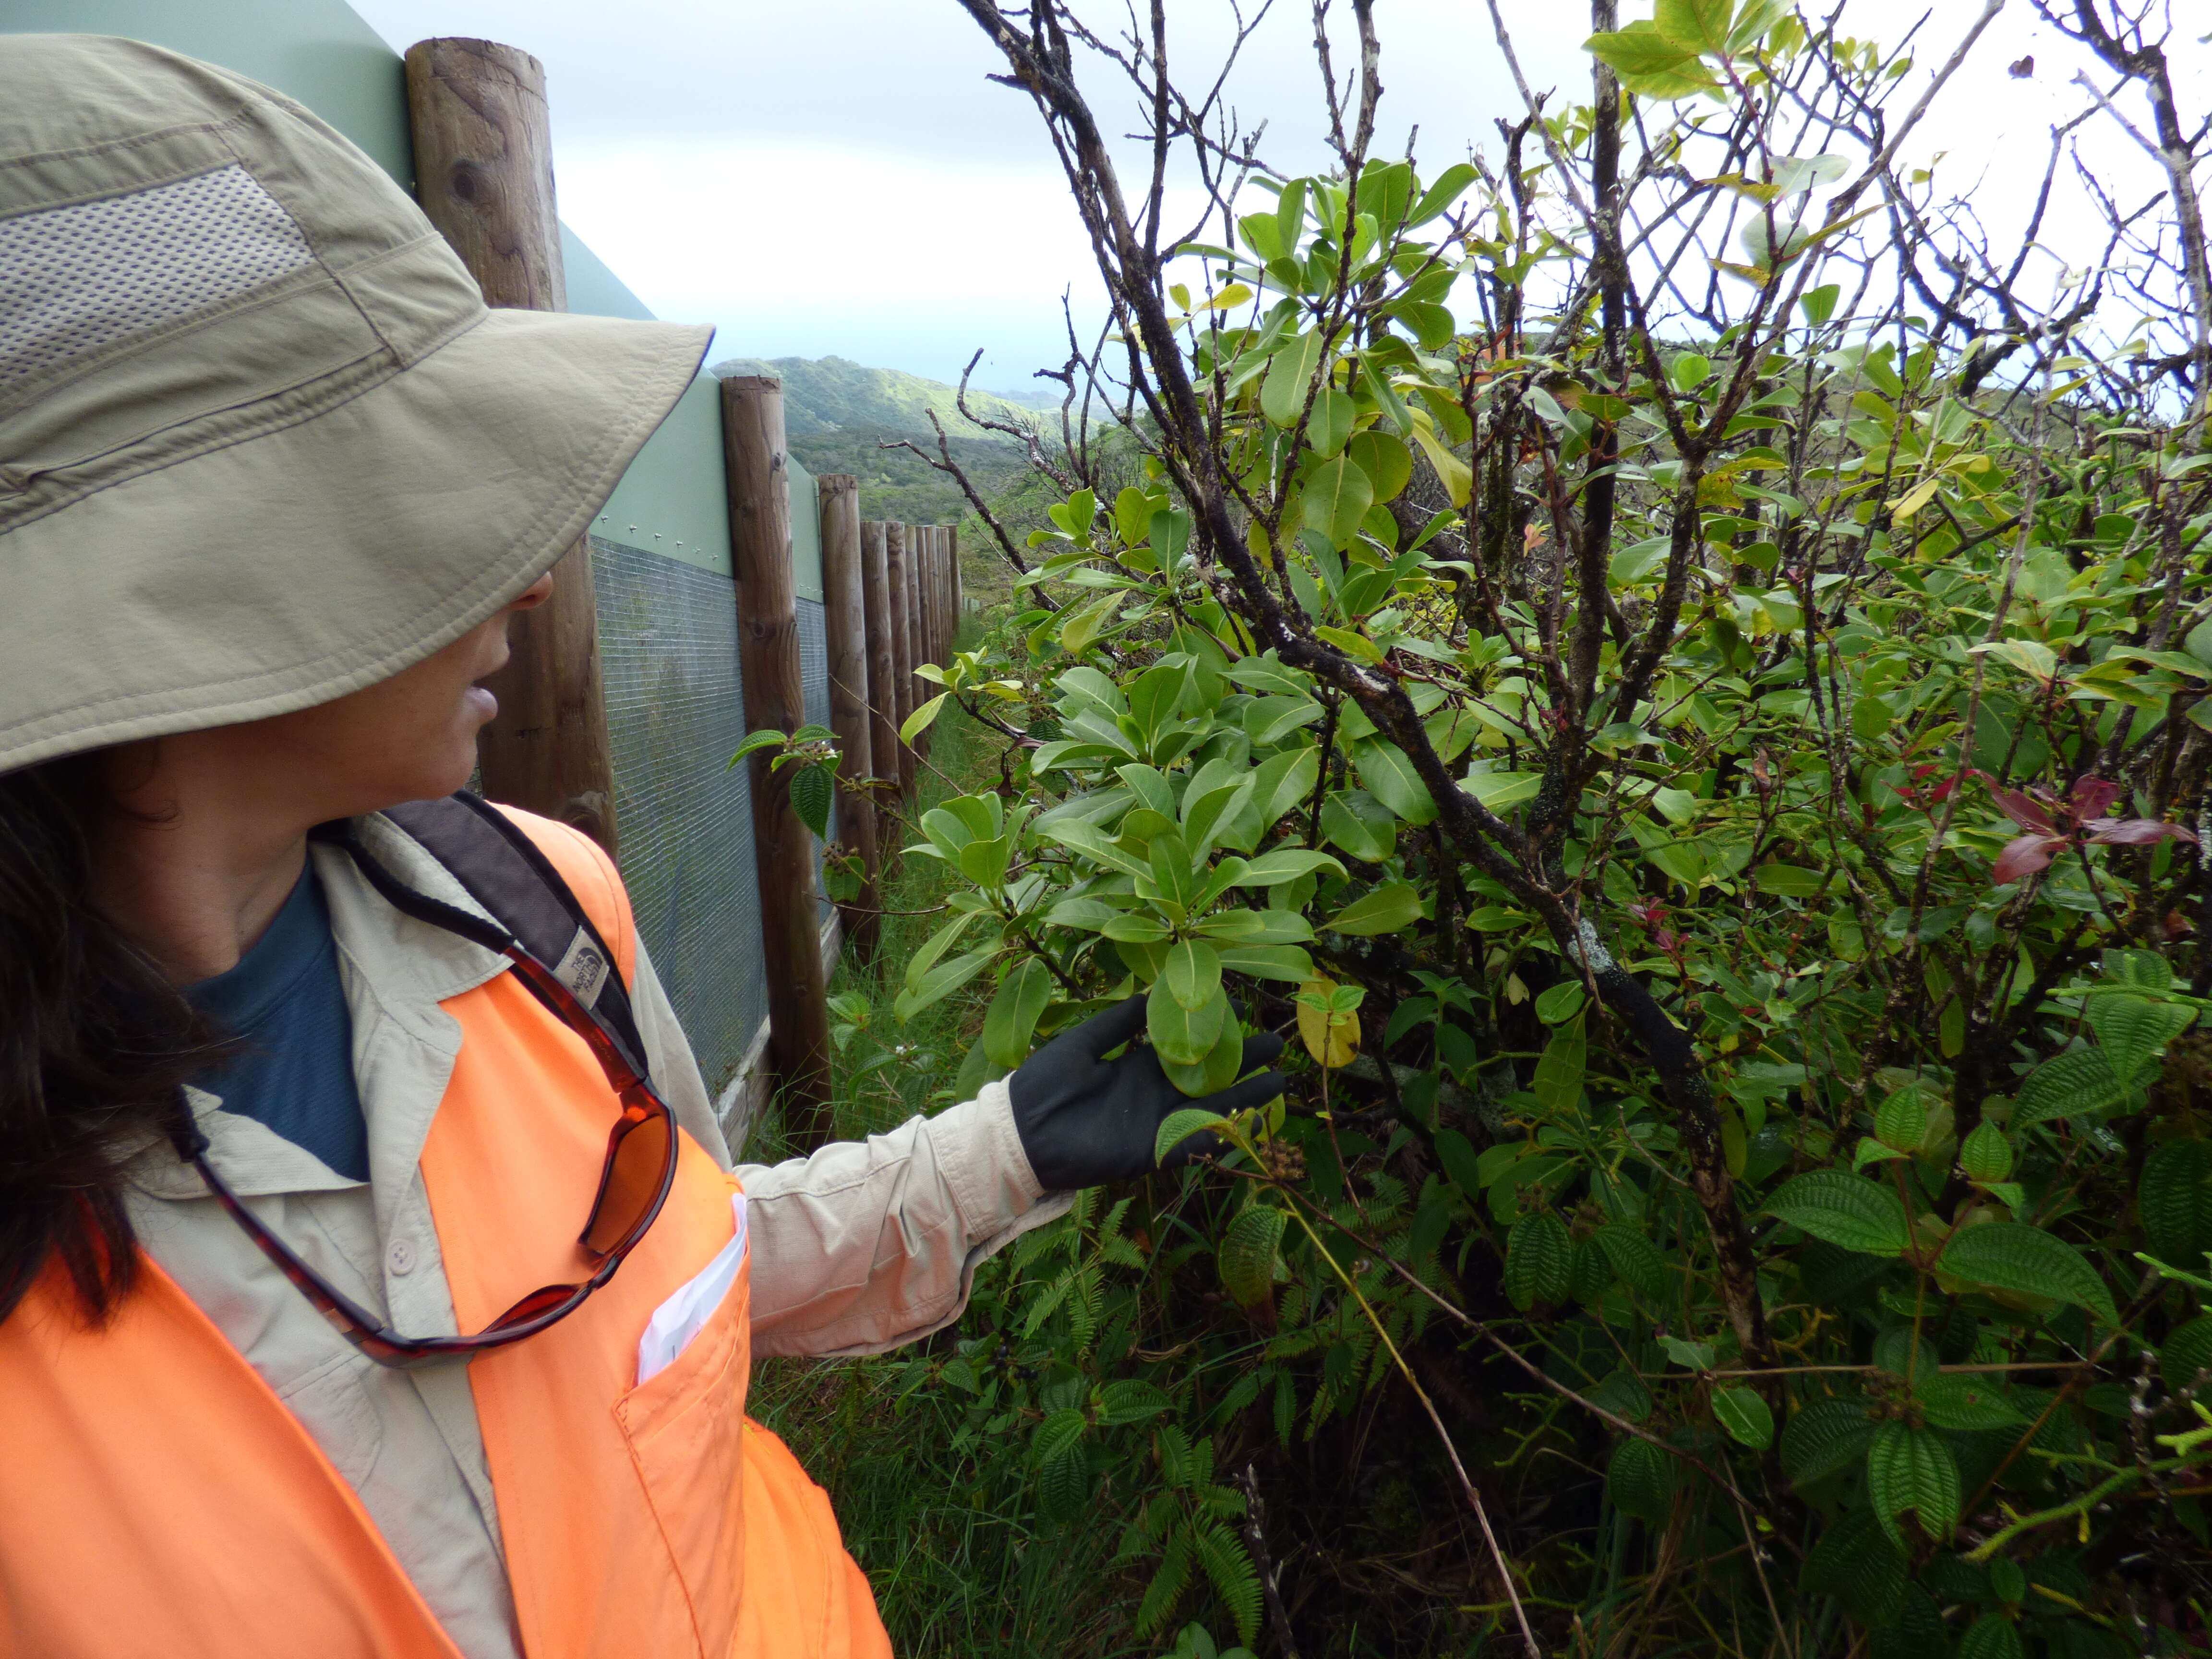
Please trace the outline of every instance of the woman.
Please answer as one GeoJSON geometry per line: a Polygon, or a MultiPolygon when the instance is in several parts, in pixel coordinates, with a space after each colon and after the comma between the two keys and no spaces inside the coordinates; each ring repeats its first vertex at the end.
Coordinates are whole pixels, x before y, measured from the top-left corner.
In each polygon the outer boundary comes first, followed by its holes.
{"type": "MultiPolygon", "coordinates": [[[[822,1493],[742,1408],[750,1352],[867,1353],[924,1335],[957,1316],[975,1262],[1065,1206],[1046,1195],[1149,1170],[1155,1127],[1180,1102],[1144,1048],[1103,1060],[1142,1026],[1134,1000],[1062,1038],[975,1102],[775,1169],[736,1168],[605,854],[563,826],[461,799],[506,634],[696,372],[705,330],[485,308],[456,258],[372,162],[295,104],[222,70],[131,41],[15,35],[0,58],[0,1650],[40,1655],[881,1655],[889,1644],[822,1493]]],[[[1208,1104],[1256,1103],[1279,1087],[1269,1073],[1208,1104]]]]}

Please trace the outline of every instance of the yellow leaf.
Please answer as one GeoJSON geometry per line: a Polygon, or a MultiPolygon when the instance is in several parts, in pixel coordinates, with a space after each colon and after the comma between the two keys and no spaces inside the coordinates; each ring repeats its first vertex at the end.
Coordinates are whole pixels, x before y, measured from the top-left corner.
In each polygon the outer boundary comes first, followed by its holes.
{"type": "MultiPolygon", "coordinates": [[[[1360,1030],[1357,1012],[1334,1012],[1310,1005],[1302,996],[1296,1007],[1300,1036],[1315,1062],[1327,1068],[1339,1068],[1349,1063],[1358,1054],[1360,1030]]],[[[1334,981],[1318,977],[1303,983],[1300,993],[1317,993],[1325,1001],[1329,993],[1336,988],[1334,981]]]]}
{"type": "Polygon", "coordinates": [[[1935,497],[1940,483],[1940,477],[1930,477],[1901,500],[1893,510],[1893,517],[1899,520],[1908,520],[1935,497]]]}
{"type": "Polygon", "coordinates": [[[1437,440],[1428,422],[1417,416],[1413,426],[1413,437],[1446,489],[1451,506],[1464,508],[1470,496],[1472,480],[1472,468],[1437,440]]]}

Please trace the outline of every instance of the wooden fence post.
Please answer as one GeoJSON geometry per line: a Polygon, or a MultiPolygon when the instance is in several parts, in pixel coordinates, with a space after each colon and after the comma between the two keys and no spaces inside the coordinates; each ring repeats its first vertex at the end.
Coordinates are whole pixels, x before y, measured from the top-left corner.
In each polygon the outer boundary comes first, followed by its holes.
{"type": "Polygon", "coordinates": [[[862,964],[872,963],[878,949],[880,906],[875,808],[864,781],[872,775],[867,640],[857,480],[850,475],[829,474],[818,479],[831,725],[841,750],[836,816],[838,842],[861,866],[862,884],[854,899],[840,903],[844,937],[862,964]]]}
{"type": "MultiPolygon", "coordinates": [[[[405,76],[420,204],[477,280],[489,307],[564,311],[565,282],[556,205],[544,70],[536,58],[512,46],[464,38],[419,41],[405,53],[405,76]]],[[[555,565],[550,599],[512,622],[510,664],[490,683],[500,711],[478,739],[484,795],[573,824],[613,853],[617,846],[612,769],[597,641],[595,596],[587,539],[555,565]]]]}
{"type": "MultiPolygon", "coordinates": [[[[912,667],[915,660],[909,561],[910,527],[898,522],[885,525],[886,565],[890,641],[893,658],[893,684],[885,700],[893,716],[895,729],[902,729],[914,706],[912,667]]],[[[917,777],[915,757],[910,748],[902,741],[895,743],[894,757],[902,799],[913,799],[917,777]]]]}
{"type": "MultiPolygon", "coordinates": [[[[894,692],[895,668],[885,544],[887,526],[878,520],[863,523],[861,547],[868,667],[871,757],[878,780],[896,778],[898,743],[894,692]]],[[[897,820],[887,791],[879,784],[874,794],[879,865],[887,867],[896,860],[898,849],[897,820]]]]}
{"type": "MultiPolygon", "coordinates": [[[[795,730],[805,721],[792,540],[785,417],[780,379],[737,375],[720,381],[746,722],[752,729],[795,730]]],[[[770,1025],[769,1062],[795,1143],[809,1148],[830,1139],[830,1051],[825,986],[816,902],[812,837],[791,804],[791,770],[771,771],[769,753],[757,750],[748,762],[770,1025]]]]}
{"type": "Polygon", "coordinates": [[[965,621],[964,591],[959,555],[958,526],[948,526],[947,538],[950,564],[950,580],[953,616],[953,627],[956,643],[960,630],[965,621]]]}

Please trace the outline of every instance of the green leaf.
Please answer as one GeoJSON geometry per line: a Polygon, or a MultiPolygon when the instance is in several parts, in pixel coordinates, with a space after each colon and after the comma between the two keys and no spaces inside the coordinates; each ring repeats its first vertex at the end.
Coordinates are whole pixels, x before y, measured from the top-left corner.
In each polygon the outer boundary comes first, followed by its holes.
{"type": "Polygon", "coordinates": [[[780,730],[763,729],[750,732],[733,753],[727,765],[732,768],[753,752],[768,748],[781,749],[787,743],[786,734],[780,730]]]}
{"type": "Polygon", "coordinates": [[[1857,1465],[1872,1437],[1874,1425],[1862,1401],[1831,1398],[1809,1403],[1792,1415],[1783,1431],[1779,1455],[1784,1472],[1793,1486],[1802,1486],[1857,1465]]]}
{"type": "Polygon", "coordinates": [[[1350,755],[1362,781],[1370,793],[1400,819],[1414,825],[1425,825],[1434,821],[1438,811],[1431,794],[1417,773],[1409,757],[1397,745],[1378,738],[1350,745],[1350,755]]]}
{"type": "Polygon", "coordinates": [[[1408,229],[1417,228],[1446,211],[1480,175],[1470,164],[1462,162],[1448,167],[1429,186],[1409,211],[1404,223],[1408,229]]]}
{"type": "Polygon", "coordinates": [[[1286,342],[1273,356],[1261,386],[1260,402],[1262,416],[1273,425],[1282,428],[1293,427],[1303,410],[1317,368],[1321,362],[1323,346],[1319,333],[1305,331],[1286,342]]]}
{"type": "Polygon", "coordinates": [[[2014,1133],[2037,1123],[2057,1118],[2077,1118],[2094,1115],[2120,1103],[2126,1097],[2126,1084],[2116,1076],[2102,1049],[2081,1047],[2060,1054],[2032,1071],[2019,1090],[2010,1122],[2014,1133]]]}
{"type": "Polygon", "coordinates": [[[1276,1257],[1286,1222],[1285,1212],[1267,1205],[1255,1204],[1238,1214],[1224,1234],[1216,1255],[1223,1286],[1241,1306],[1253,1306],[1266,1301],[1272,1295],[1276,1257]]]}
{"type": "Polygon", "coordinates": [[[1879,1629],[1894,1623],[1905,1607],[1909,1583],[1905,1558],[1873,1514],[1862,1510],[1848,1511],[1826,1526],[1807,1555],[1801,1579],[1802,1588],[1811,1594],[1832,1595],[1847,1615],[1865,1626],[1879,1629]]]}
{"type": "Polygon", "coordinates": [[[1882,1102],[1875,1113],[1875,1135],[1889,1147],[1909,1152],[1920,1149],[1929,1127],[1926,1097],[1917,1081],[1892,1092],[1882,1102]]]}
{"type": "Polygon", "coordinates": [[[1466,1136],[1457,1130],[1447,1128],[1437,1131],[1435,1145],[1446,1176],[1471,1204],[1480,1197],[1484,1183],[1480,1181],[1479,1156],[1466,1136]]]}
{"type": "Polygon", "coordinates": [[[1998,1429],[2027,1422],[2027,1417],[1998,1391],[1993,1378],[1973,1375],[1936,1375],[1924,1378],[1916,1389],[1926,1423],[1933,1428],[1964,1431],[1998,1429]]]}
{"type": "Polygon", "coordinates": [[[1173,1404],[1168,1395],[1156,1385],[1137,1378],[1120,1378],[1104,1383],[1099,1390],[1099,1424],[1103,1426],[1119,1426],[1146,1419],[1170,1410],[1173,1404]]]}
{"type": "Polygon", "coordinates": [[[1123,874],[1149,878],[1153,874],[1150,861],[1116,843],[1114,838],[1094,825],[1073,818],[1055,821],[1049,833],[1053,840],[1123,874]]]}
{"type": "Polygon", "coordinates": [[[1755,1391],[1748,1388],[1733,1387],[1716,1389],[1711,1401],[1716,1419],[1735,1440],[1755,1451],[1764,1451],[1773,1439],[1774,1424],[1771,1410],[1765,1401],[1755,1391]]]}
{"type": "Polygon", "coordinates": [[[1559,1026],[1573,1018],[1582,1012],[1587,1000],[1587,994],[1582,981],[1570,980],[1549,988],[1537,996],[1534,1002],[1534,1011],[1540,1022],[1547,1026],[1559,1026]]]}
{"type": "Polygon", "coordinates": [[[1297,879],[1319,870],[1326,870],[1340,878],[1346,874],[1342,863],[1327,853],[1301,848],[1284,848],[1263,854],[1250,861],[1233,885],[1259,887],[1276,885],[1297,879]]]}
{"type": "Polygon", "coordinates": [[[1313,977],[1315,970],[1310,953],[1300,946],[1233,942],[1216,946],[1224,971],[1301,985],[1313,977]]]}
{"type": "Polygon", "coordinates": [[[1754,872],[1754,882],[1760,891],[1783,896],[1803,898],[1816,896],[1825,885],[1825,878],[1817,871],[1777,863],[1760,865],[1754,872]]]}
{"type": "Polygon", "coordinates": [[[1002,952],[1004,947],[995,945],[963,954],[930,969],[894,1000],[894,1015],[902,1023],[908,1022],[916,1014],[963,987],[1002,952]]]}
{"type": "Polygon", "coordinates": [[[1985,1121],[1966,1136],[1960,1149],[1959,1164],[1970,1180],[1984,1185],[2005,1181],[2010,1176],[2014,1162],[2013,1151],[2003,1132],[1985,1121]]]}
{"type": "Polygon", "coordinates": [[[1206,1007],[1220,992],[1222,967],[1214,946],[1199,940],[1182,939],[1169,947],[1158,982],[1184,1010],[1194,1012],[1206,1007]]]}
{"type": "Polygon", "coordinates": [[[2137,1190],[2137,1212],[2153,1254],[2171,1263],[2195,1267],[2212,1248],[2212,1142],[2184,1139],[2154,1146],[2146,1157],[2137,1190]]]}
{"type": "Polygon", "coordinates": [[[1365,790],[1341,790],[1332,793],[1322,803],[1321,829],[1330,842],[1356,859],[1370,863],[1380,863],[1389,858],[1395,848],[1396,819],[1365,790]]]}
{"type": "Polygon", "coordinates": [[[1218,1039],[1229,1015],[1228,1000],[1217,979],[1212,996],[1195,1010],[1184,1007],[1171,994],[1150,996],[1147,1004],[1147,1034],[1153,1048],[1166,1060],[1186,1065],[1200,1064],[1218,1039]]]}
{"type": "Polygon", "coordinates": [[[1030,1455],[1033,1462],[1042,1466],[1062,1456],[1078,1445],[1088,1426],[1083,1411],[1070,1407],[1048,1413],[1038,1424],[1031,1437],[1030,1455]]]}
{"type": "Polygon", "coordinates": [[[2168,1394],[2177,1394],[2193,1386],[2200,1371],[2212,1367],[2212,1313],[2189,1321],[2170,1333],[2159,1352],[2160,1376],[2168,1394]]]}
{"type": "Polygon", "coordinates": [[[1583,46],[1613,70],[1626,89],[1638,95],[1663,100],[1678,100],[1714,88],[1718,83],[1696,55],[1659,33],[1648,20],[1638,20],[1620,32],[1591,35],[1583,46]]]}
{"type": "Polygon", "coordinates": [[[1423,908],[1419,890],[1410,883],[1397,882],[1382,885],[1346,906],[1322,925],[1328,929],[1341,933],[1366,936],[1401,932],[1422,918],[1423,908]]]}
{"type": "Polygon", "coordinates": [[[1262,1602],[1262,1592],[1257,1573],[1242,1544],[1219,1521],[1208,1517],[1194,1522],[1190,1531],[1194,1553],[1222,1603],[1229,1608],[1236,1624],[1240,1644],[1249,1644],[1256,1634],[1262,1602]]]}
{"type": "Polygon", "coordinates": [[[1578,1103],[1586,1069],[1587,1045],[1582,1020],[1578,1018],[1554,1030],[1537,1064],[1530,1086],[1544,1110],[1556,1118],[1572,1113],[1578,1103]]]}
{"type": "Polygon", "coordinates": [[[1671,1291],[1671,1277],[1665,1257],[1656,1244],[1640,1232],[1623,1224],[1611,1224],[1599,1228],[1594,1239],[1613,1273],[1636,1293],[1652,1304],[1664,1304],[1671,1291]]]}
{"type": "Polygon", "coordinates": [[[1867,1452],[1867,1496],[1874,1504],[1874,1515],[1898,1548],[1911,1548],[1911,1542],[1897,1520],[1908,1509],[1920,1517],[1920,1528],[1941,1545],[1958,1523],[1958,1463],[1940,1433],[1893,1419],[1876,1429],[1867,1452]]]}
{"type": "Polygon", "coordinates": [[[1674,1461],[1664,1450],[1639,1437],[1624,1437],[1618,1443],[1607,1465],[1607,1492],[1620,1512],[1652,1525],[1666,1520],[1671,1506],[1676,1476],[1674,1461]]]}
{"type": "Polygon", "coordinates": [[[1897,1256],[1910,1239],[1903,1203],[1890,1188],[1837,1170],[1814,1170],[1790,1180],[1771,1195],[1764,1207],[1767,1212],[1814,1237],[1848,1250],[1882,1256],[1897,1256]]]}
{"type": "Polygon", "coordinates": [[[1028,1058],[1036,1024],[1050,1001],[1054,981],[1044,962],[1030,957],[1013,968],[1002,982],[986,1014],[981,1039],[986,1056],[998,1066],[1011,1071],[1028,1058]]]}
{"type": "Polygon", "coordinates": [[[1326,387],[1316,394],[1306,428],[1307,440],[1314,453],[1324,458],[1334,455],[1346,446],[1357,411],[1355,402],[1347,392],[1326,387]]]}
{"type": "Polygon", "coordinates": [[[1557,1215],[1547,1210],[1523,1216],[1512,1228],[1503,1277],[1504,1287],[1516,1308],[1525,1310],[1535,1303],[1563,1304],[1568,1297],[1573,1243],[1565,1226],[1557,1215]]]}
{"type": "Polygon", "coordinates": [[[1411,478],[1413,465],[1412,452],[1399,437],[1373,428],[1352,436],[1346,446],[1346,454],[1369,478],[1376,503],[1389,502],[1404,490],[1411,478]]]}
{"type": "Polygon", "coordinates": [[[1364,471],[1348,457],[1340,456],[1316,467],[1306,480],[1303,499],[1304,522],[1306,527],[1326,538],[1332,544],[1340,546],[1351,540],[1374,501],[1373,485],[1364,471]]]}
{"type": "Polygon", "coordinates": [[[1690,53],[1717,55],[1728,52],[1735,0],[1656,0],[1653,23],[1656,31],[1676,47],[1690,53]]]}
{"type": "Polygon", "coordinates": [[[899,728],[900,742],[910,745],[915,738],[933,725],[951,692],[939,694],[915,709],[899,728]]]}
{"type": "Polygon", "coordinates": [[[1956,1652],[1956,1659],[2025,1659],[2025,1650],[2015,1625],[1999,1613],[1987,1613],[1978,1618],[1961,1637],[1956,1652]]]}
{"type": "Polygon", "coordinates": [[[1499,813],[1535,798],[1542,785],[1543,775],[1539,772],[1492,772],[1471,774],[1464,781],[1465,787],[1485,807],[1499,813]]]}
{"type": "Polygon", "coordinates": [[[1079,655],[1091,644],[1111,619],[1121,596],[1109,592],[1064,617],[1060,625],[1059,636],[1062,647],[1071,654],[1079,655]]]}
{"type": "Polygon", "coordinates": [[[2005,1222],[1965,1228],[1952,1236],[1937,1264],[1942,1272],[1971,1283],[2023,1294],[2049,1297],[2081,1305],[2111,1324],[2117,1318],[2112,1293],[2094,1267],[2076,1249],[2048,1233],[2024,1223],[2005,1222]]]}
{"type": "Polygon", "coordinates": [[[1164,1164],[1168,1155],[1184,1140],[1191,1136],[1224,1127],[1229,1121],[1214,1112],[1194,1108],[1183,1108],[1173,1113],[1161,1123],[1156,1135],[1155,1162],[1164,1164]]]}
{"type": "Polygon", "coordinates": [[[800,819],[818,840],[829,840],[829,818],[834,798],[834,778],[830,768],[811,765],[797,769],[790,781],[790,797],[793,808],[800,819]]]}
{"type": "Polygon", "coordinates": [[[2141,1067],[2195,1022],[2196,1012],[2191,1008],[2126,994],[2094,996],[2089,1000],[2086,1016],[2106,1055],[2112,1073],[2117,1079],[2133,1079],[2141,1067]]]}

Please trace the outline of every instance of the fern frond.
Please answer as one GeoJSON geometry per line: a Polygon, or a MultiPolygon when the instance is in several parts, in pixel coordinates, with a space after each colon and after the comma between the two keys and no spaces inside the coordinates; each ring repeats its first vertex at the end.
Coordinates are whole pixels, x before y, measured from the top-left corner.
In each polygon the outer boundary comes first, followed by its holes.
{"type": "Polygon", "coordinates": [[[1243,1546],[1221,1522],[1210,1518],[1196,1522],[1192,1528],[1194,1553],[1216,1592],[1236,1620],[1240,1643],[1249,1644],[1255,1635],[1261,1607],[1261,1588],[1258,1575],[1243,1546]]]}

